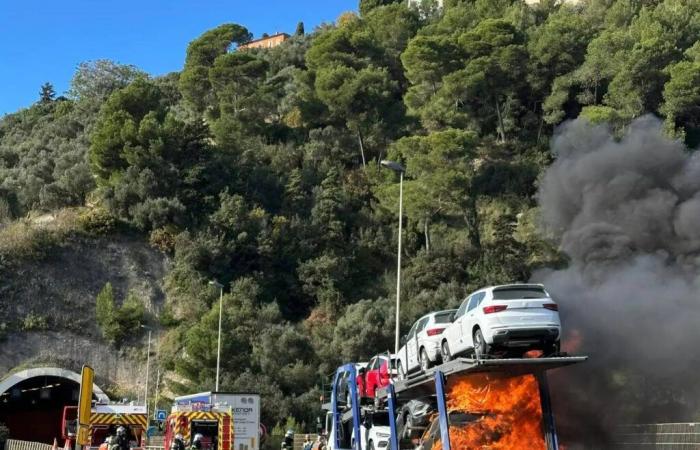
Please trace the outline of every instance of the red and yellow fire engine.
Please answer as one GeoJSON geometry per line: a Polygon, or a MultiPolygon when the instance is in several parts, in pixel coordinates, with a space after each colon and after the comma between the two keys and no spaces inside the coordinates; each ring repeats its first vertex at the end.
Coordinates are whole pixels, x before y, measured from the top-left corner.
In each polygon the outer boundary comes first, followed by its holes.
{"type": "MultiPolygon", "coordinates": [[[[90,442],[89,447],[99,447],[105,440],[107,436],[115,436],[117,427],[122,426],[127,429],[127,438],[130,442],[131,447],[135,448],[142,447],[148,420],[146,406],[141,406],[114,404],[95,404],[91,410],[89,427],[90,442]]],[[[71,448],[75,440],[77,425],[77,406],[65,406],[63,416],[63,438],[70,441],[69,445],[71,448]]]]}
{"type": "Polygon", "coordinates": [[[185,445],[189,448],[195,435],[202,434],[202,450],[233,450],[234,433],[233,416],[230,407],[222,408],[217,406],[204,404],[192,404],[190,405],[179,405],[173,406],[172,413],[166,418],[164,444],[165,450],[169,450],[174,438],[178,434],[182,435],[185,445]]]}

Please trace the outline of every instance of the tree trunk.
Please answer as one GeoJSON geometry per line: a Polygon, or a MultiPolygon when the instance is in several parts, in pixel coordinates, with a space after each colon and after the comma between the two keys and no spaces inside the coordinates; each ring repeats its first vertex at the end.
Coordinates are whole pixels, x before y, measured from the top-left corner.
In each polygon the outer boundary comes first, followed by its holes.
{"type": "Polygon", "coordinates": [[[470,242],[476,250],[480,250],[481,248],[478,211],[477,210],[476,200],[471,198],[471,195],[467,201],[466,209],[464,213],[464,217],[469,233],[470,242]]]}
{"type": "Polygon", "coordinates": [[[505,135],[504,128],[503,119],[498,100],[496,100],[495,103],[497,115],[498,123],[498,129],[501,143],[505,143],[505,135]]]}
{"type": "Polygon", "coordinates": [[[425,245],[426,251],[429,255],[430,251],[430,244],[429,223],[429,218],[426,216],[424,220],[424,231],[425,245]]]}
{"type": "Polygon", "coordinates": [[[364,150],[364,146],[362,133],[360,128],[358,125],[357,129],[358,139],[361,157],[362,161],[363,169],[366,169],[366,162],[364,150]]]}

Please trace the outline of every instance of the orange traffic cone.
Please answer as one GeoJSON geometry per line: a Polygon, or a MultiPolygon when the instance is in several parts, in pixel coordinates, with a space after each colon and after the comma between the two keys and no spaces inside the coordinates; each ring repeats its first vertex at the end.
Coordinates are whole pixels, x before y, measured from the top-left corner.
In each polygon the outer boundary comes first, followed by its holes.
{"type": "Polygon", "coordinates": [[[57,440],[58,439],[54,438],[53,447],[52,445],[52,450],[58,450],[58,445],[57,440]]]}

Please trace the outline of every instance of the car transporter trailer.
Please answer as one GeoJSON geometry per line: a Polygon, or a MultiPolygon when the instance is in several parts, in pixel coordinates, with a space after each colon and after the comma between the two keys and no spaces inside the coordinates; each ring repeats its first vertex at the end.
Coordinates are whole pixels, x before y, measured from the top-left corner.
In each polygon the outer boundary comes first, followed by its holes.
{"type": "MultiPolygon", "coordinates": [[[[413,399],[434,395],[436,400],[442,450],[451,450],[449,423],[445,389],[447,378],[456,375],[463,375],[483,373],[498,373],[513,376],[532,374],[537,380],[539,391],[542,413],[544,439],[547,450],[559,449],[546,372],[552,369],[585,362],[589,358],[585,356],[559,356],[557,357],[502,359],[480,359],[458,358],[433,368],[412,378],[392,381],[388,387],[378,389],[378,397],[388,405],[390,431],[389,450],[401,450],[397,426],[397,413],[399,406],[413,399]]],[[[343,447],[342,437],[339,431],[343,426],[351,425],[353,435],[359,437],[362,415],[374,411],[374,407],[361,406],[359,399],[356,378],[356,364],[350,363],[337,368],[332,387],[330,408],[332,417],[332,428],[329,432],[330,447],[334,450],[363,450],[360,438],[354,439],[350,447],[343,447]],[[339,389],[343,383],[347,383],[348,395],[350,402],[348,409],[339,410],[339,389]]]]}

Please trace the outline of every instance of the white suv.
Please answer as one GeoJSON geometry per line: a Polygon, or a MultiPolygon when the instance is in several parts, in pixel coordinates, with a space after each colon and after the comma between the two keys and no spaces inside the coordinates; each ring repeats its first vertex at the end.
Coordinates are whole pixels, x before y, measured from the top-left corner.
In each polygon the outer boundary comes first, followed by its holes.
{"type": "Polygon", "coordinates": [[[446,310],[428,314],[422,317],[415,322],[407,335],[402,338],[403,345],[396,356],[398,360],[399,372],[399,377],[405,377],[411,372],[419,368],[424,371],[441,361],[441,335],[446,328],[451,322],[454,314],[456,310],[446,310]]]}
{"type": "Polygon", "coordinates": [[[465,299],[456,313],[453,321],[441,335],[441,354],[443,361],[448,361],[459,355],[473,353],[478,358],[489,354],[494,347],[521,356],[530,349],[541,349],[544,355],[555,354],[559,352],[561,329],[558,307],[541,284],[513,284],[484,288],[473,293],[465,299]]]}
{"type": "MultiPolygon", "coordinates": [[[[390,431],[388,411],[375,411],[375,412],[366,414],[360,426],[361,439],[360,448],[363,450],[380,450],[388,448],[389,445],[390,431]]],[[[351,433],[351,447],[355,449],[355,435],[353,429],[351,433]]]]}

